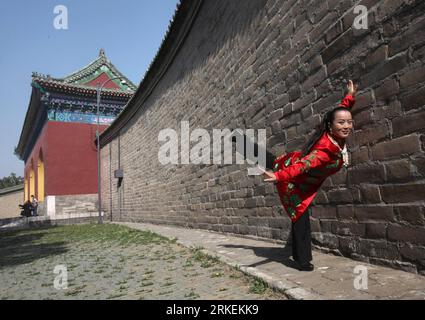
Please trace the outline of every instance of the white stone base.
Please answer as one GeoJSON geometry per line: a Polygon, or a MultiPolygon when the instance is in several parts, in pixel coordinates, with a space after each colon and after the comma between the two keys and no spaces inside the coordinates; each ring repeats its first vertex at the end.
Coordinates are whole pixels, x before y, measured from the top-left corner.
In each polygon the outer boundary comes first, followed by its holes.
{"type": "Polygon", "coordinates": [[[57,196],[48,196],[45,198],[46,208],[46,215],[50,217],[54,217],[56,214],[56,206],[55,202],[56,198],[55,197],[57,196]]]}

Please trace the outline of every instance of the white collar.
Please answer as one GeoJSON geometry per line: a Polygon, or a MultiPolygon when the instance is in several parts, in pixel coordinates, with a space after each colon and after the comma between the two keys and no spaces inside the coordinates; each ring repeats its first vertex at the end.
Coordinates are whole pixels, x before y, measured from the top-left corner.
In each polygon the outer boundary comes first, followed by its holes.
{"type": "Polygon", "coordinates": [[[335,140],[330,134],[326,133],[329,139],[332,143],[338,147],[342,154],[344,165],[346,167],[348,167],[349,163],[349,160],[348,153],[347,145],[344,141],[344,145],[342,149],[336,140],[335,142],[335,140]]]}

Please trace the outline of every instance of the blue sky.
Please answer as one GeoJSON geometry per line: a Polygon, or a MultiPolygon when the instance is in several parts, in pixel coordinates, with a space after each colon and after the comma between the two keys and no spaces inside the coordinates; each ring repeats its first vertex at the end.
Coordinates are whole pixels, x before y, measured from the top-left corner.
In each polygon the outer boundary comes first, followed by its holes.
{"type": "Polygon", "coordinates": [[[170,21],[175,11],[178,0],[122,0],[118,1],[108,0],[40,0],[34,1],[26,0],[0,1],[0,69],[2,74],[0,78],[0,178],[14,172],[23,177],[23,163],[12,153],[18,142],[31,92],[31,75],[33,71],[61,78],[87,65],[97,57],[100,48],[104,48],[107,57],[119,70],[133,82],[138,85],[157,51],[165,34],[170,21]],[[54,8],[59,5],[64,5],[68,11],[68,30],[58,30],[54,28],[55,13],[54,8]]]}

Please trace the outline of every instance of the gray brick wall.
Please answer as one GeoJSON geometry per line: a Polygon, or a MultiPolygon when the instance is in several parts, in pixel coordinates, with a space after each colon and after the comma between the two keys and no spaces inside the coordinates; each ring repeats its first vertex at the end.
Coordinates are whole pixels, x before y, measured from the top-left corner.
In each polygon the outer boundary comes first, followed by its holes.
{"type": "Polygon", "coordinates": [[[354,1],[323,0],[301,1],[252,0],[245,2],[226,0],[207,0],[203,5],[180,51],[141,109],[121,131],[120,135],[102,149],[102,177],[103,205],[114,220],[137,221],[175,225],[285,240],[289,236],[290,222],[283,211],[274,186],[263,183],[261,177],[247,176],[246,165],[161,165],[158,160],[158,134],[161,129],[172,128],[179,132],[180,120],[189,121],[191,130],[200,127],[212,132],[212,128],[267,128],[267,149],[276,155],[294,150],[301,146],[324,112],[334,107],[343,96],[344,81],[350,77],[361,86],[353,113],[357,129],[349,141],[352,165],[326,180],[314,203],[312,220],[314,243],[316,247],[364,261],[425,273],[425,221],[424,217],[425,171],[425,113],[424,109],[425,81],[424,53],[425,49],[425,1],[379,0],[359,1],[369,9],[369,29],[360,31],[352,29],[354,1]],[[125,172],[120,188],[112,172],[120,166],[125,172]]]}

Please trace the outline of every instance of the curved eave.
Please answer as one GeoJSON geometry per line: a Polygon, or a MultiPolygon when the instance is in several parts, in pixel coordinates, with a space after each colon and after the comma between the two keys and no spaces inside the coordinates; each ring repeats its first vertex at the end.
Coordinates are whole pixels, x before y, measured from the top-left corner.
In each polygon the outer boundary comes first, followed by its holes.
{"type": "Polygon", "coordinates": [[[190,30],[203,2],[202,0],[182,0],[178,6],[171,24],[161,45],[158,51],[136,92],[119,115],[105,131],[100,135],[100,142],[102,147],[114,139],[118,135],[120,130],[131,120],[138,111],[144,108],[144,102],[150,95],[165,73],[177,54],[190,30]]]}
{"type": "MultiPolygon", "coordinates": [[[[74,95],[87,97],[88,96],[92,97],[96,97],[97,93],[96,88],[80,85],[73,85],[61,83],[55,81],[51,81],[42,79],[34,79],[34,82],[39,84],[43,89],[48,89],[53,90],[56,92],[60,92],[74,95]]],[[[106,98],[114,98],[124,100],[128,100],[134,95],[134,91],[125,92],[123,91],[107,89],[102,89],[101,97],[106,98]]]]}
{"type": "Polygon", "coordinates": [[[32,87],[32,91],[30,101],[26,114],[19,140],[18,145],[16,149],[18,155],[21,160],[26,160],[22,158],[24,157],[25,147],[27,143],[29,135],[31,131],[33,122],[35,117],[37,113],[37,105],[40,100],[40,95],[39,91],[32,87]]]}

